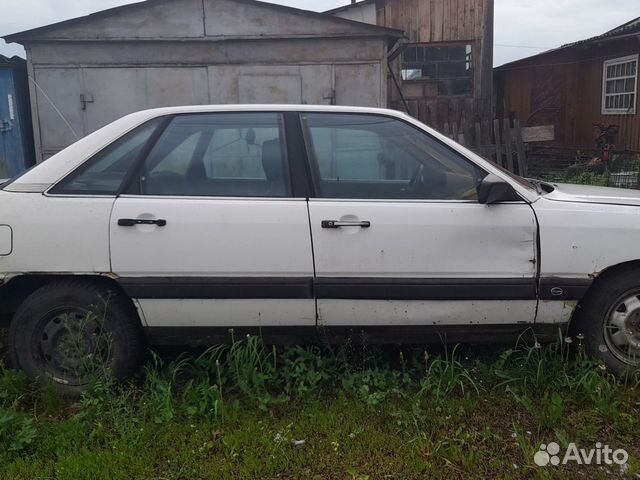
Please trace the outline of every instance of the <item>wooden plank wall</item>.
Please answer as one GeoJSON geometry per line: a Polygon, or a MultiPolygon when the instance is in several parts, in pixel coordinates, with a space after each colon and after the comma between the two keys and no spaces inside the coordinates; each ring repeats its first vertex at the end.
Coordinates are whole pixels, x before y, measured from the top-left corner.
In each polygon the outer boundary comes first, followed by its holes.
{"type": "Polygon", "coordinates": [[[602,98],[603,64],[605,60],[640,53],[640,41],[623,39],[596,45],[591,45],[559,51],[497,69],[495,77],[496,85],[496,113],[499,119],[511,115],[520,120],[522,126],[554,125],[556,139],[553,144],[562,147],[580,149],[591,149],[594,145],[594,123],[617,124],[621,128],[616,141],[616,149],[640,152],[640,100],[636,99],[636,115],[602,115],[602,98]]]}
{"type": "MultiPolygon", "coordinates": [[[[412,115],[437,128],[442,129],[444,124],[467,124],[473,126],[475,122],[492,121],[493,28],[494,0],[376,0],[378,25],[405,30],[409,43],[439,43],[465,41],[473,44],[474,80],[473,94],[468,96],[438,96],[437,91],[433,84],[419,85],[406,83],[401,86],[412,115]]],[[[403,104],[395,86],[390,86],[390,105],[394,108],[403,109],[403,104]]],[[[399,63],[393,68],[399,73],[399,63]]]]}

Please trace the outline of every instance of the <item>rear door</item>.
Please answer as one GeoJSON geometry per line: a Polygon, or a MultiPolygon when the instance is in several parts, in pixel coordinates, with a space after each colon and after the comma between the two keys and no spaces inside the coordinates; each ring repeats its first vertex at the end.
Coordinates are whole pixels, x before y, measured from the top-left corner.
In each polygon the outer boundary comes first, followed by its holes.
{"type": "Polygon", "coordinates": [[[115,202],[110,224],[112,270],[130,296],[138,301],[148,326],[153,328],[315,325],[315,304],[312,294],[313,265],[306,199],[293,197],[288,167],[289,159],[282,114],[269,112],[249,113],[234,113],[182,114],[171,119],[137,172],[127,194],[121,195],[115,202]]]}
{"type": "Polygon", "coordinates": [[[476,187],[486,173],[465,158],[419,129],[392,117],[341,113],[308,113],[301,117],[314,174],[316,195],[309,203],[316,272],[316,293],[320,326],[446,326],[498,325],[534,322],[536,307],[536,223],[532,209],[524,201],[489,206],[478,204],[476,187]]]}

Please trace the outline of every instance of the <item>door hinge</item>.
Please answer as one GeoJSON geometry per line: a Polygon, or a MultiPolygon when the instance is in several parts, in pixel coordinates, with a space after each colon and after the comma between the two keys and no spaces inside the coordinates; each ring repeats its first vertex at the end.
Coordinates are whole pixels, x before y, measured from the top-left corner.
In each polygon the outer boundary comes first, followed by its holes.
{"type": "Polygon", "coordinates": [[[331,106],[332,105],[336,105],[336,90],[334,89],[325,90],[323,94],[323,100],[329,100],[331,106]]]}
{"type": "Polygon", "coordinates": [[[87,104],[92,103],[94,103],[94,100],[93,95],[89,94],[81,94],[80,97],[80,101],[82,105],[82,110],[86,112],[87,107],[87,104]]]}

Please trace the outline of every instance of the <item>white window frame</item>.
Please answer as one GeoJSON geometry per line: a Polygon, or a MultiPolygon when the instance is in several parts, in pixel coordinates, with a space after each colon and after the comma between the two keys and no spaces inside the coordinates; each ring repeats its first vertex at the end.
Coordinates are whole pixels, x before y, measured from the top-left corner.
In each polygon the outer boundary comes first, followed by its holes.
{"type": "Polygon", "coordinates": [[[640,55],[637,54],[624,57],[617,58],[605,61],[603,65],[602,98],[602,115],[635,115],[636,111],[638,88],[638,71],[640,67],[639,59],[640,55]],[[619,77],[614,77],[617,79],[630,78],[634,78],[634,91],[625,93],[628,94],[633,93],[633,104],[632,108],[606,108],[606,100],[608,96],[622,95],[624,94],[607,94],[606,89],[606,85],[608,80],[607,75],[607,69],[612,66],[629,63],[634,61],[636,62],[636,71],[635,76],[619,77]]]}

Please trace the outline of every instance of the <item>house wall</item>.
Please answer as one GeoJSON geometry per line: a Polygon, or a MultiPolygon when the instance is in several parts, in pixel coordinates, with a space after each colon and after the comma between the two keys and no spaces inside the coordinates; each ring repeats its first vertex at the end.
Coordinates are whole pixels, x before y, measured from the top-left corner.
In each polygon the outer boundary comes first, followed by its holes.
{"type": "Polygon", "coordinates": [[[593,123],[617,124],[621,128],[616,140],[616,149],[640,151],[640,103],[636,97],[636,114],[602,115],[603,64],[607,60],[640,53],[640,43],[635,39],[622,39],[604,42],[599,45],[580,46],[537,57],[498,69],[496,73],[496,109],[499,117],[516,116],[524,126],[555,125],[555,145],[572,148],[583,149],[593,148],[595,140],[593,123]]]}
{"type": "MultiPolygon", "coordinates": [[[[480,121],[489,121],[493,118],[492,113],[493,28],[494,10],[494,0],[376,0],[378,25],[404,30],[409,43],[439,43],[465,41],[473,44],[474,80],[473,94],[468,96],[439,96],[436,90],[424,83],[412,82],[404,82],[401,89],[408,101],[411,113],[418,118],[438,128],[447,123],[451,125],[480,121]]],[[[392,103],[397,109],[402,107],[400,96],[390,88],[392,95],[392,103]]]]}

